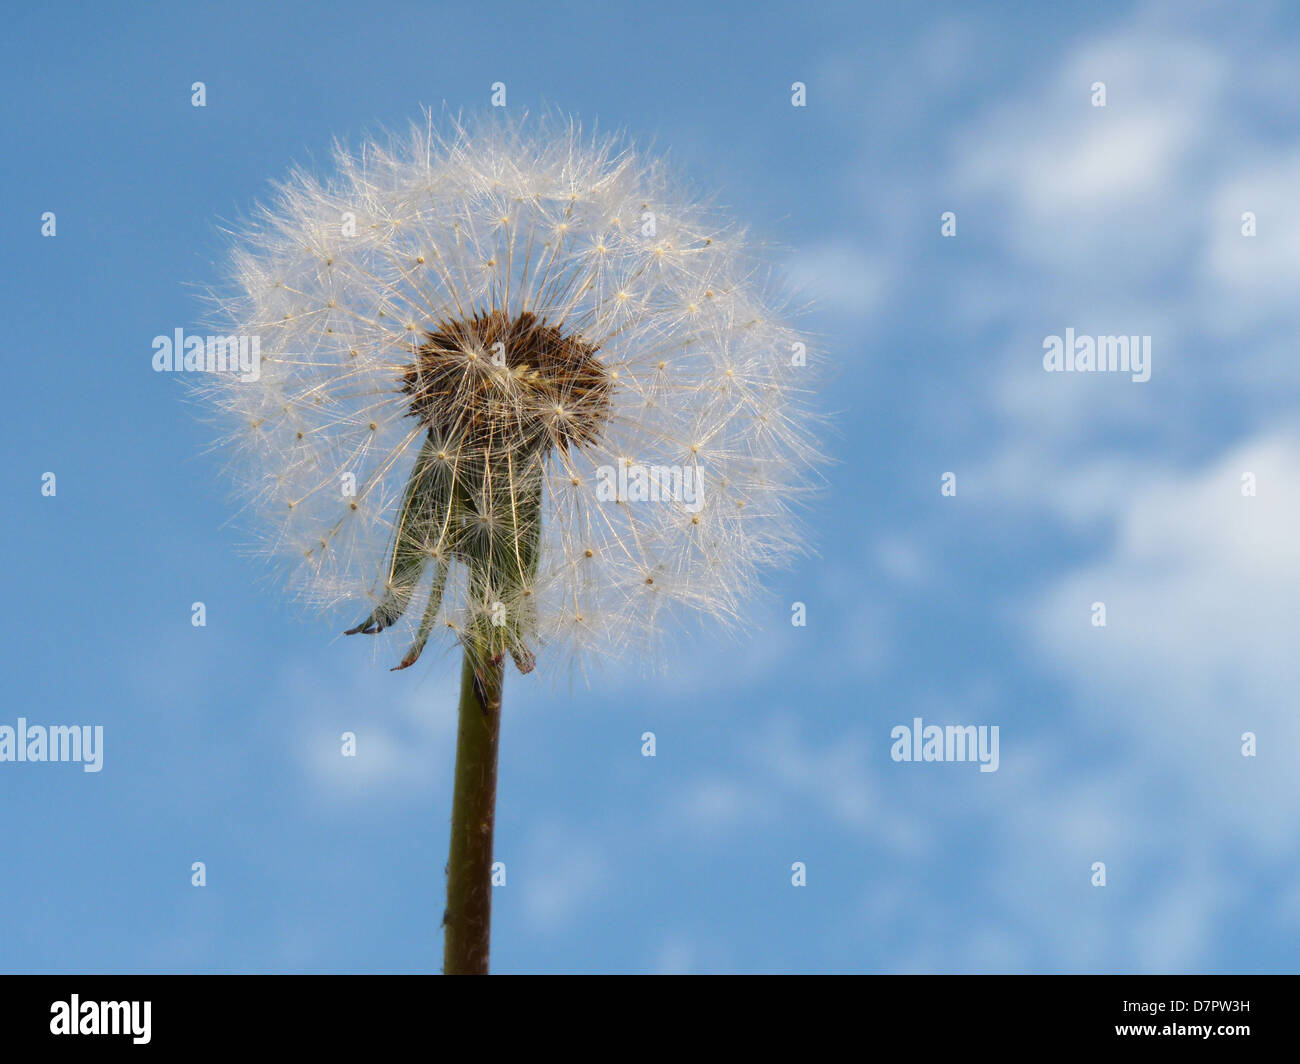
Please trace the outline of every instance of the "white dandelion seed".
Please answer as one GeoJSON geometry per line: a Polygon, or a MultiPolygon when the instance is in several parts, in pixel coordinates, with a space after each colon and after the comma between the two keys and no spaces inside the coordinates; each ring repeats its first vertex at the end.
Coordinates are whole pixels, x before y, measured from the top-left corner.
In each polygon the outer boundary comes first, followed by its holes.
{"type": "Polygon", "coordinates": [[[660,162],[637,154],[616,138],[585,136],[574,123],[552,119],[414,128],[405,140],[336,153],[334,176],[326,181],[296,173],[237,242],[233,294],[218,305],[222,321],[260,342],[260,376],[214,376],[212,397],[231,420],[246,505],[269,519],[271,553],[287,560],[297,592],[324,608],[351,607],[361,619],[347,634],[403,630],[405,669],[434,637],[464,647],[446,912],[445,972],[487,972],[497,754],[505,656],[527,673],[539,662],[574,662],[591,650],[650,659],[661,637],[678,634],[690,615],[740,622],[763,569],[786,560],[806,543],[794,510],[821,463],[797,336],[765,295],[743,233],[683,193],[660,162]]]}

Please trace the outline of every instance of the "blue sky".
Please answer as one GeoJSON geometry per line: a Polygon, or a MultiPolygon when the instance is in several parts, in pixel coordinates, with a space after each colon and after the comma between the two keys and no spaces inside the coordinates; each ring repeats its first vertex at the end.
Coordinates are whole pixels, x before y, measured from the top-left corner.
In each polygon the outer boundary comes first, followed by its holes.
{"type": "Polygon", "coordinates": [[[326,167],[330,143],[404,125],[424,107],[481,110],[502,80],[511,110],[550,104],[668,151],[685,173],[776,245],[772,260],[812,308],[803,321],[834,381],[821,402],[839,415],[830,488],[815,506],[820,556],[773,577],[750,634],[683,648],[657,677],[612,668],[573,688],[508,678],[497,844],[508,882],[494,894],[494,969],[503,972],[929,972],[1296,971],[1300,913],[1300,723],[1294,625],[1300,590],[1300,363],[1294,355],[1300,320],[1300,19],[1285,5],[706,5],[373,4],[345,5],[32,5],[8,14],[0,65],[6,344],[2,418],[8,606],[0,620],[6,682],[0,720],[104,726],[104,770],[0,762],[0,971],[414,972],[438,970],[458,663],[434,654],[401,675],[330,619],[302,617],[241,550],[212,433],[171,376],[151,372],[152,338],[200,320],[197,289],[221,276],[224,224],[245,214],[294,163],[326,167]],[[1043,372],[1043,339],[1067,330],[1152,337],[1152,379],[1043,372]],[[919,715],[928,723],[998,725],[1000,768],[893,762],[890,729],[919,715]],[[358,733],[358,758],[337,756],[343,730],[358,733]],[[791,82],[808,84],[808,107],[790,107],[791,82]],[[791,602],[807,603],[808,627],[790,626],[791,602]],[[942,212],[957,212],[957,236],[940,236],[942,212]],[[191,862],[206,862],[207,886],[191,887],[191,862]],[[207,108],[189,104],[195,80],[207,83],[207,108]],[[207,627],[191,626],[191,602],[206,603],[207,627]],[[41,237],[42,212],[56,212],[57,236],[41,237]],[[644,731],[657,734],[657,757],[640,756],[644,731]],[[940,496],[942,473],[957,474],[957,496],[940,496]]]}

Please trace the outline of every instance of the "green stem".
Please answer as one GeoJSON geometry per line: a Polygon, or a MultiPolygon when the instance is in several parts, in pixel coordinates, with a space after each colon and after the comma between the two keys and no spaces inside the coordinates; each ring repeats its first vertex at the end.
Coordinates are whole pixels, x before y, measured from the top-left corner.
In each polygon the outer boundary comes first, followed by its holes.
{"type": "Polygon", "coordinates": [[[499,658],[493,664],[466,646],[462,670],[450,851],[447,873],[447,903],[444,918],[445,935],[444,974],[487,974],[489,958],[493,851],[499,734],[504,667],[499,658]]]}

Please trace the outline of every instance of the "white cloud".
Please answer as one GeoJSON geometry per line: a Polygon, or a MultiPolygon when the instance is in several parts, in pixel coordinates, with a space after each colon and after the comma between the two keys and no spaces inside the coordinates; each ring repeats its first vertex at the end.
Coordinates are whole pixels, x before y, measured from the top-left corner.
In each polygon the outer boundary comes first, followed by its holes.
{"type": "Polygon", "coordinates": [[[1246,442],[1199,472],[1154,482],[1135,491],[1116,513],[1114,542],[1108,553],[1053,583],[1030,608],[1026,624],[1045,663],[1069,679],[1095,726],[1126,736],[1132,756],[1171,782],[1197,811],[1207,846],[1236,838],[1273,850],[1289,847],[1300,824],[1300,781],[1290,752],[1300,746],[1300,716],[1295,709],[1300,682],[1300,658],[1295,645],[1300,588],[1300,437],[1278,432],[1246,442]],[[1240,755],[1240,735],[1246,730],[1258,733],[1259,757],[1249,760],[1240,755]],[[1090,607],[1095,600],[1106,603],[1107,627],[1091,627],[1090,607]],[[1244,498],[1240,489],[1245,472],[1256,475],[1258,496],[1244,498]]]}
{"type": "Polygon", "coordinates": [[[812,246],[797,254],[788,271],[789,280],[795,292],[812,303],[814,308],[858,316],[868,316],[879,306],[887,291],[887,267],[884,261],[865,252],[855,244],[836,238],[812,246]]]}
{"type": "Polygon", "coordinates": [[[651,969],[652,974],[670,975],[677,974],[690,974],[693,969],[696,951],[690,942],[680,937],[673,937],[662,943],[656,952],[651,969]]]}
{"type": "Polygon", "coordinates": [[[577,834],[553,824],[544,824],[535,830],[525,855],[518,859],[505,858],[507,866],[507,886],[503,889],[518,897],[518,903],[533,926],[543,933],[557,933],[568,924],[604,890],[610,879],[609,864],[604,855],[587,836],[577,834]]]}
{"type": "Polygon", "coordinates": [[[986,355],[985,395],[1011,450],[1042,449],[1058,464],[1068,461],[1083,440],[1113,451],[1132,432],[1159,439],[1206,432],[1204,421],[1193,424],[1207,397],[1275,405],[1279,391],[1300,382],[1291,336],[1300,323],[1294,280],[1300,273],[1300,212],[1293,209],[1300,164],[1297,138],[1256,121],[1261,96],[1276,91],[1276,68],[1298,58],[1286,40],[1244,39],[1233,19],[1188,24],[1164,5],[1148,5],[1105,36],[1080,43],[1011,89],[1003,103],[978,114],[951,142],[952,166],[939,182],[943,201],[968,198],[961,239],[984,241],[983,269],[959,271],[949,291],[952,316],[983,335],[995,329],[1007,338],[986,355]],[[1044,374],[1040,362],[1042,337],[1070,326],[1082,333],[1152,336],[1152,380],[1137,386],[1107,373],[1090,377],[1044,374]],[[1243,210],[1256,211],[1260,234],[1248,239],[1239,232],[1243,210]],[[1097,80],[1107,87],[1107,107],[1093,107],[1089,96],[1097,80]]]}
{"type": "Polygon", "coordinates": [[[282,677],[283,704],[300,708],[293,725],[305,781],[316,796],[354,800],[357,796],[388,797],[435,787],[450,800],[451,769],[454,759],[460,678],[445,669],[431,670],[416,681],[390,676],[387,670],[359,671],[344,664],[337,675],[323,677],[297,666],[282,677]],[[355,734],[355,756],[343,756],[343,733],[355,734]]]}
{"type": "Polygon", "coordinates": [[[1216,107],[1225,78],[1225,61],[1217,51],[1197,41],[1169,39],[1128,28],[1108,39],[1082,45],[1046,75],[1046,82],[978,122],[960,144],[958,174],[974,185],[999,193],[1033,225],[1071,213],[1089,214],[1167,198],[1171,182],[1204,138],[1213,134],[1206,121],[1216,107]],[[1099,81],[1106,85],[1106,107],[1092,106],[1092,86],[1099,81]]]}
{"type": "Polygon", "coordinates": [[[1210,234],[1204,270],[1207,282],[1227,287],[1235,301],[1241,302],[1246,317],[1257,317],[1275,308],[1285,309],[1294,318],[1298,313],[1297,287],[1300,283],[1300,207],[1297,203],[1297,192],[1300,188],[1300,153],[1293,153],[1281,159],[1269,159],[1232,175],[1221,184],[1212,200],[1204,222],[1210,234]],[[1256,215],[1257,234],[1251,238],[1242,234],[1242,214],[1248,210],[1256,215]]]}
{"type": "Polygon", "coordinates": [[[914,586],[926,583],[935,575],[935,567],[916,543],[897,535],[887,535],[876,544],[875,555],[876,564],[882,573],[898,584],[914,586]]]}

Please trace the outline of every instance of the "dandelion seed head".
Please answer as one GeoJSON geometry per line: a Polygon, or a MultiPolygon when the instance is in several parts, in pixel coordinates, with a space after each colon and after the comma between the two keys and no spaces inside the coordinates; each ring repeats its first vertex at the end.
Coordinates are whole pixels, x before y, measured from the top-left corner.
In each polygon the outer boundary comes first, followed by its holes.
{"type": "Polygon", "coordinates": [[[793,367],[788,354],[799,337],[782,319],[783,306],[757,278],[760,258],[740,229],[684,191],[661,160],[552,116],[472,123],[426,121],[401,138],[336,152],[331,177],[295,172],[235,241],[231,293],[217,308],[223,323],[261,339],[259,378],[214,377],[210,397],[230,418],[241,497],[265,531],[266,554],[284,560],[294,592],[311,605],[368,614],[354,632],[399,629],[416,657],[427,639],[475,642],[529,670],[535,661],[574,661],[591,651],[649,656],[692,615],[739,623],[765,569],[785,562],[808,545],[797,511],[822,461],[805,367],[793,367]],[[676,470],[677,481],[657,498],[611,497],[601,486],[619,468],[676,470]]]}

